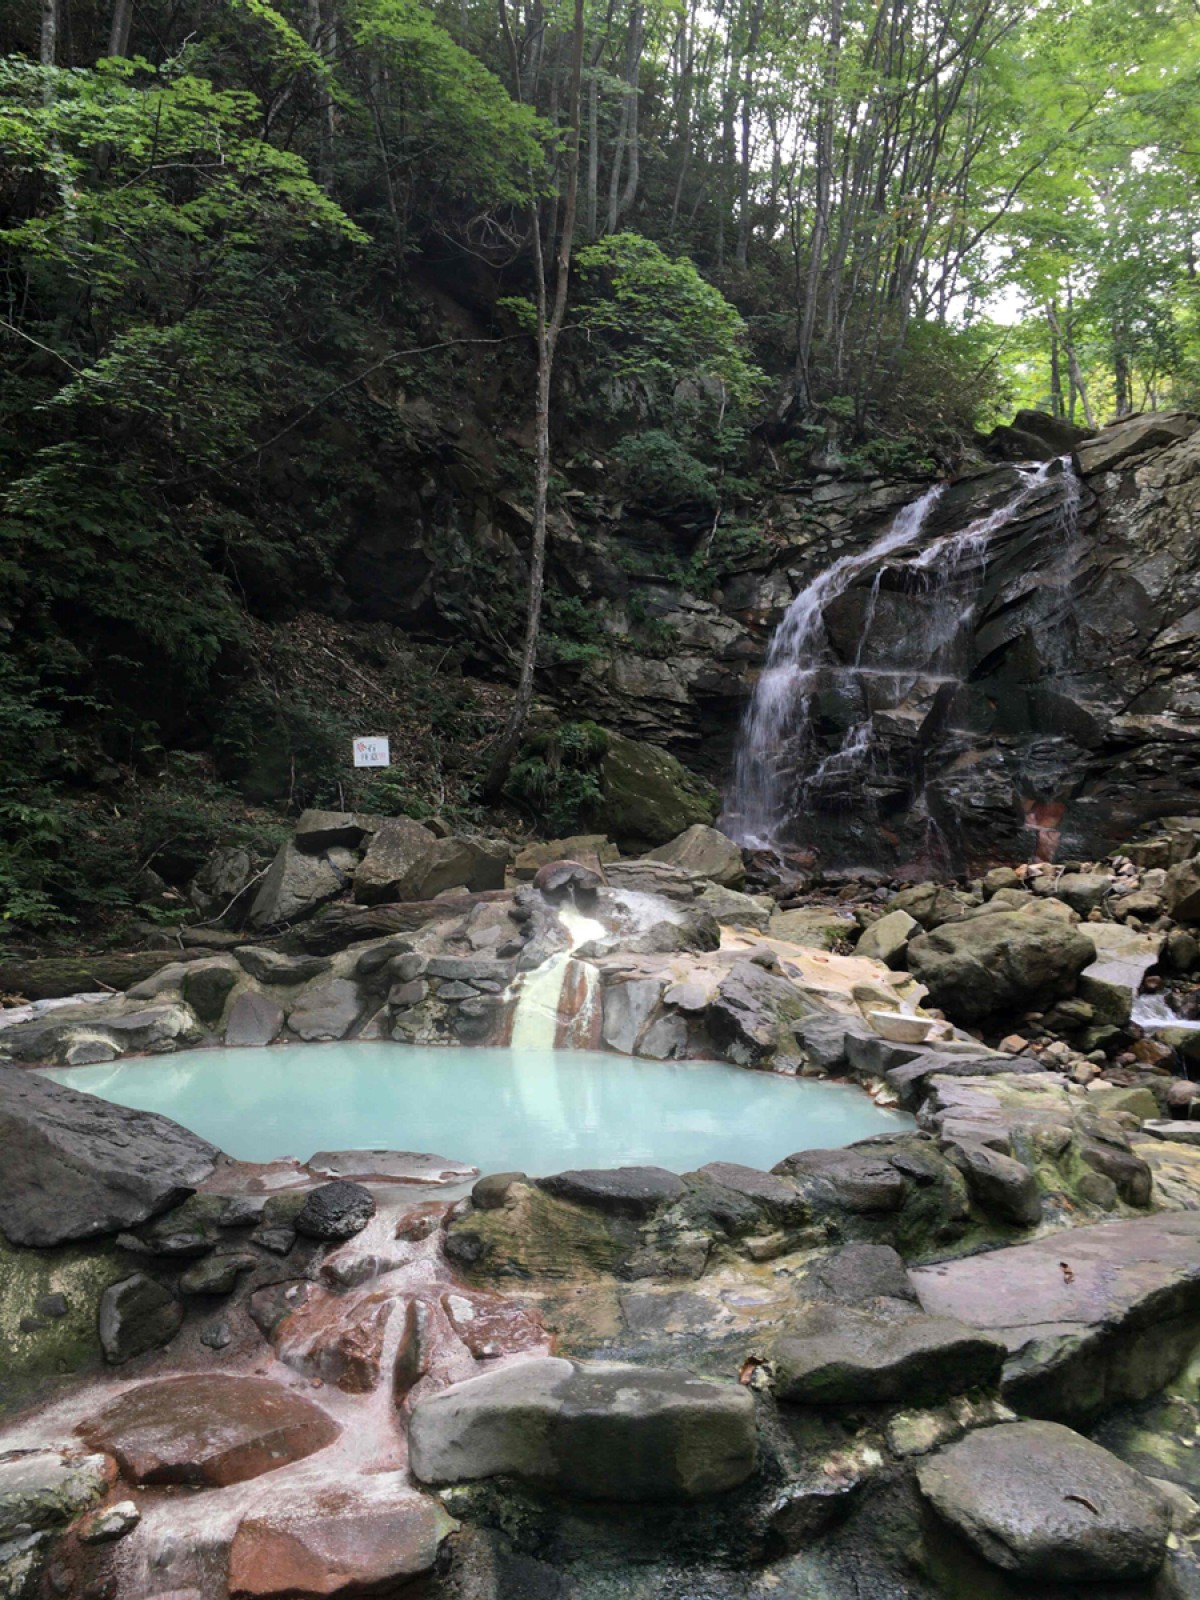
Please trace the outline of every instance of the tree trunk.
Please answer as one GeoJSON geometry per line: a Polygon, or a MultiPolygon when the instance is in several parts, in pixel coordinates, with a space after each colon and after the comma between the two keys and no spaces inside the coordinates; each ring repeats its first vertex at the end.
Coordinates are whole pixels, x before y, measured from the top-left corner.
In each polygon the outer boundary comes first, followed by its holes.
{"type": "Polygon", "coordinates": [[[739,208],[735,258],[737,266],[744,269],[747,264],[750,223],[751,134],[754,86],[754,57],[757,50],[763,9],[763,0],[752,0],[748,27],[741,104],[739,208]]]}
{"type": "Polygon", "coordinates": [[[1084,412],[1087,425],[1090,429],[1095,429],[1096,425],[1088,397],[1072,340],[1063,336],[1053,304],[1047,303],[1047,317],[1052,333],[1064,347],[1067,356],[1070,381],[1073,390],[1078,393],[1084,412]]]}
{"type": "Polygon", "coordinates": [[[1050,330],[1051,341],[1050,350],[1050,387],[1052,416],[1061,419],[1066,414],[1062,387],[1060,355],[1060,343],[1055,303],[1052,301],[1047,303],[1047,318],[1050,330]]]}
{"type": "Polygon", "coordinates": [[[58,0],[42,0],[41,9],[40,44],[39,55],[40,63],[44,66],[52,66],[56,64],[57,41],[59,26],[59,7],[58,0]]]}
{"type": "Polygon", "coordinates": [[[504,728],[493,749],[482,792],[492,798],[502,790],[517,751],[533,697],[544,588],[548,498],[551,463],[550,416],[554,360],[565,317],[578,196],[584,21],[583,0],[575,0],[564,214],[557,252],[553,303],[548,312],[546,278],[537,199],[530,201],[535,267],[537,368],[535,412],[535,476],[528,601],[516,693],[504,728]]]}
{"type": "Polygon", "coordinates": [[[132,0],[114,0],[107,51],[108,57],[122,57],[127,56],[132,23],[132,0]]]}

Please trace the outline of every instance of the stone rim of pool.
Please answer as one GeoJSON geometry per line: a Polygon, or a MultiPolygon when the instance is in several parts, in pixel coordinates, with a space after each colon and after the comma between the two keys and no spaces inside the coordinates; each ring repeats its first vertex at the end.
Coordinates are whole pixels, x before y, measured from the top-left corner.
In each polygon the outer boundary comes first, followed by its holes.
{"type": "Polygon", "coordinates": [[[410,1045],[376,1041],[345,1041],[199,1050],[122,1059],[108,1064],[37,1069],[58,1083],[165,1116],[209,1140],[238,1161],[311,1160],[315,1153],[332,1149],[431,1153],[487,1171],[521,1170],[540,1177],[568,1167],[659,1166],[681,1172],[720,1160],[766,1169],[796,1150],[841,1148],[870,1137],[912,1130],[913,1116],[876,1103],[855,1083],[750,1071],[718,1059],[657,1060],[612,1052],[570,1049],[518,1051],[502,1046],[410,1045]],[[460,1078],[457,1100],[433,1112],[430,1097],[448,1073],[460,1078]],[[332,1070],[339,1092],[332,1101],[320,1100],[332,1070]]]}

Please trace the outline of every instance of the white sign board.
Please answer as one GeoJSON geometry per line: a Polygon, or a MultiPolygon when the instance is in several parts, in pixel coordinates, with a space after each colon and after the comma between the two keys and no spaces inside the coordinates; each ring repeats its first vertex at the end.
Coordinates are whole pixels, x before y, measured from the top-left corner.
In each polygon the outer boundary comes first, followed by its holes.
{"type": "Polygon", "coordinates": [[[390,765],[389,741],[387,737],[361,736],[353,739],[353,759],[355,768],[367,768],[386,767],[390,765]]]}

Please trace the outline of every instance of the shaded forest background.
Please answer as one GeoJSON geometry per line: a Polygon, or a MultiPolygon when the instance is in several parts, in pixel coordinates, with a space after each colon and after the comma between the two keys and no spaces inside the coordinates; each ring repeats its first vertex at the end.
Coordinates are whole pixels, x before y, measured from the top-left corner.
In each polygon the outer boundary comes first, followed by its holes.
{"type": "MultiPolygon", "coordinates": [[[[11,0],[0,19],[0,888],[0,931],[17,938],[119,938],[185,914],[179,889],[219,841],[268,850],[298,806],[336,804],[485,821],[479,785],[517,673],[541,497],[550,547],[536,685],[569,707],[571,667],[614,645],[613,628],[570,582],[581,520],[603,520],[629,583],[621,626],[643,652],[672,647],[638,597],[649,519],[664,531],[650,565],[702,595],[761,537],[754,510],[773,489],[824,473],[921,478],[969,463],[979,434],[1020,404],[1088,425],[1137,408],[1200,405],[1200,32],[1192,0],[1098,0],[1039,8],[1004,0],[586,0],[583,6],[469,0],[11,0]],[[567,292],[550,397],[547,481],[537,485],[537,301],[567,292]],[[396,764],[368,778],[346,768],[350,733],[392,730],[396,764]],[[419,528],[420,563],[391,537],[397,524],[419,528]],[[574,254],[566,277],[555,274],[568,233],[574,254]]],[[[562,827],[587,810],[589,739],[567,716],[566,728],[534,723],[498,804],[511,825],[562,827]]]]}

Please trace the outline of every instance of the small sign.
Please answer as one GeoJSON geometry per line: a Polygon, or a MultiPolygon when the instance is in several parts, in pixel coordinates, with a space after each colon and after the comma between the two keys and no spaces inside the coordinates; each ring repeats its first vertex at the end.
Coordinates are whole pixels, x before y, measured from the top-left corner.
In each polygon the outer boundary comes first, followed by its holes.
{"type": "Polygon", "coordinates": [[[389,739],[385,737],[361,736],[353,740],[353,759],[355,768],[368,768],[385,767],[390,766],[389,739]]]}

